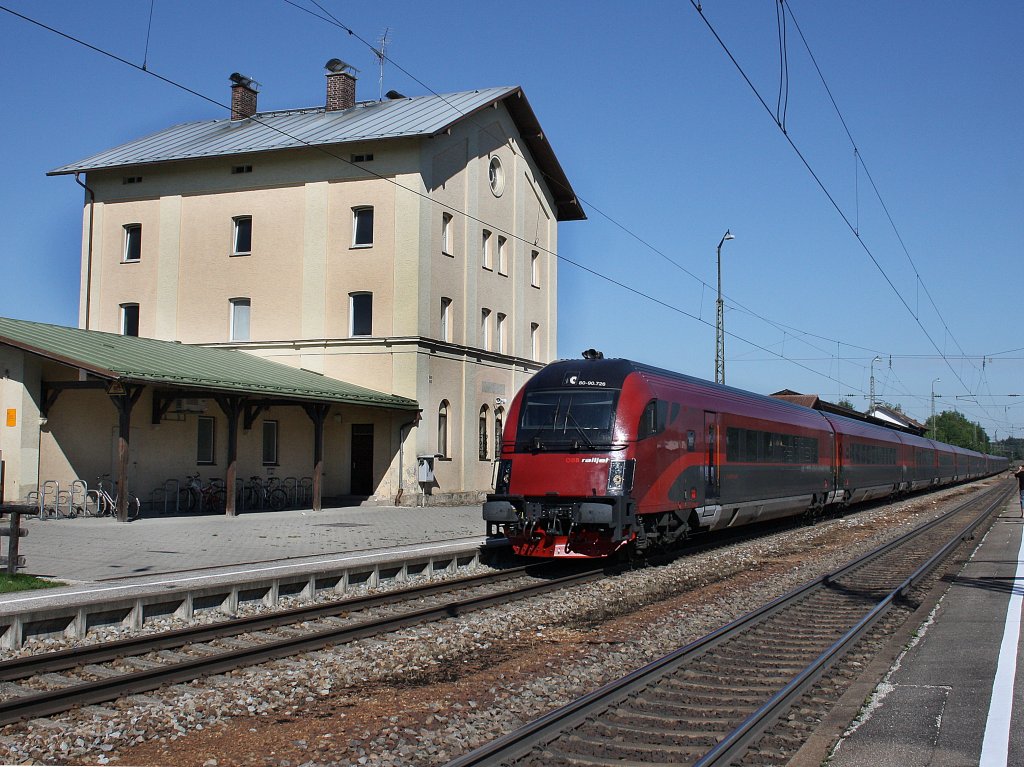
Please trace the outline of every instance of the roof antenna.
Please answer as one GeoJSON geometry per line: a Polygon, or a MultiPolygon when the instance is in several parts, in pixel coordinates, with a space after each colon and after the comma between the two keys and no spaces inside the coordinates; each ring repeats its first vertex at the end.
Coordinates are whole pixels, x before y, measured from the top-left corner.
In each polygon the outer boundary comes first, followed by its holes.
{"type": "Polygon", "coordinates": [[[379,101],[383,101],[383,89],[384,67],[386,59],[386,48],[388,41],[389,28],[385,28],[384,32],[378,40],[379,48],[372,49],[378,59],[379,65],[379,101]]]}

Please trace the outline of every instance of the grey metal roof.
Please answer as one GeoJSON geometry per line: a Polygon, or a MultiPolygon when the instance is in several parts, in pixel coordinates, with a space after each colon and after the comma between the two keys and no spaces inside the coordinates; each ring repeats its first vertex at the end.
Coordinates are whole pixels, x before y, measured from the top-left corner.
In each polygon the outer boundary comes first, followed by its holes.
{"type": "Polygon", "coordinates": [[[235,392],[310,402],[324,402],[410,410],[419,408],[415,400],[371,390],[315,373],[274,362],[241,351],[206,347],[154,339],[127,336],[0,317],[0,342],[61,363],[86,370],[94,375],[107,380],[153,384],[215,392],[235,392]]]}
{"type": "Polygon", "coordinates": [[[47,175],[59,175],[183,160],[264,152],[295,148],[436,135],[497,101],[504,99],[525,141],[532,151],[556,199],[559,220],[584,219],[584,214],[521,89],[517,85],[445,94],[360,103],[350,109],[328,112],[323,107],[262,113],[245,120],[222,119],[183,123],[49,171],[47,175]]]}

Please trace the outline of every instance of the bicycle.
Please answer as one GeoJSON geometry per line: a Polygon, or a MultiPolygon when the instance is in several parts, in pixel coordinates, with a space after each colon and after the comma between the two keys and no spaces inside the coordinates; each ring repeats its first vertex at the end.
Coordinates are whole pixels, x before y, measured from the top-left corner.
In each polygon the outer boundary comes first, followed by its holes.
{"type": "Polygon", "coordinates": [[[266,484],[260,476],[252,476],[244,489],[245,495],[245,507],[260,510],[268,508],[274,511],[279,511],[285,508],[288,502],[288,497],[286,491],[276,483],[269,480],[266,484]]]}
{"type": "Polygon", "coordinates": [[[213,480],[204,485],[198,473],[186,476],[186,485],[179,490],[178,503],[178,508],[190,512],[197,512],[212,511],[218,513],[224,513],[226,505],[226,492],[221,481],[213,480]]]}
{"type": "MultiPolygon", "coordinates": [[[[113,482],[108,473],[98,477],[96,487],[87,491],[83,510],[86,515],[99,517],[106,516],[117,517],[118,499],[113,482]]],[[[126,499],[127,519],[132,520],[139,518],[141,503],[137,496],[128,490],[126,499]]]]}

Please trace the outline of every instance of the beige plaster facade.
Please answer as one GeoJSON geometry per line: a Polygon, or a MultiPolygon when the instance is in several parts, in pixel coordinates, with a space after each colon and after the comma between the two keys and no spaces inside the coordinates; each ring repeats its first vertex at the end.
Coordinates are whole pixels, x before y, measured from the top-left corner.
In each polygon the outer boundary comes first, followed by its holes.
{"type": "MultiPolygon", "coordinates": [[[[373,496],[393,500],[401,490],[407,503],[424,490],[436,496],[483,493],[491,488],[496,444],[508,402],[526,379],[557,354],[557,217],[554,199],[504,102],[498,101],[435,136],[390,139],[324,147],[307,147],[88,171],[84,214],[80,327],[121,333],[123,306],[137,304],[139,336],[235,348],[383,392],[416,399],[423,417],[417,426],[390,424],[376,432],[373,496]],[[372,243],[355,244],[355,210],[373,209],[372,243]],[[417,482],[416,456],[436,455],[435,482],[426,487],[417,482]],[[251,218],[251,250],[235,254],[235,222],[251,218]],[[369,333],[353,313],[353,295],[372,295],[369,333]],[[126,259],[126,228],[141,226],[140,258],[126,259]],[[248,301],[248,338],[232,327],[248,301]]],[[[356,413],[328,421],[326,453],[344,456],[347,429],[356,413]]],[[[328,470],[326,492],[349,492],[343,459],[336,474],[328,470]]],[[[154,428],[189,447],[185,427],[163,422],[154,428]]],[[[293,457],[305,467],[310,457],[298,453],[293,457]]],[[[296,443],[299,453],[309,446],[305,437],[296,443]]]]}

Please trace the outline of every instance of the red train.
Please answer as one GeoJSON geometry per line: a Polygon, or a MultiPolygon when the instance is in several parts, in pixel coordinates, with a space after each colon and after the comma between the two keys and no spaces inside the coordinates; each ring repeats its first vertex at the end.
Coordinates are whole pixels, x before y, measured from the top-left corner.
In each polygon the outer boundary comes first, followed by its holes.
{"type": "Polygon", "coordinates": [[[631,545],[640,551],[666,545],[694,533],[796,515],[819,515],[827,509],[990,475],[1007,469],[1008,460],[959,448],[865,420],[828,413],[622,359],[607,359],[590,349],[581,360],[554,362],[537,373],[513,399],[503,437],[495,490],[482,507],[489,535],[506,535],[517,554],[534,557],[607,557],[631,545]]]}

